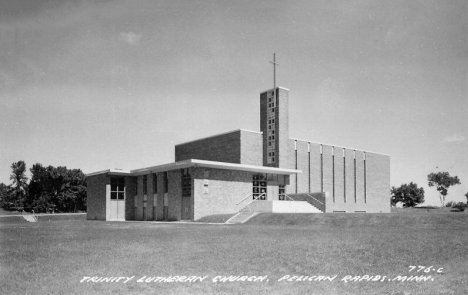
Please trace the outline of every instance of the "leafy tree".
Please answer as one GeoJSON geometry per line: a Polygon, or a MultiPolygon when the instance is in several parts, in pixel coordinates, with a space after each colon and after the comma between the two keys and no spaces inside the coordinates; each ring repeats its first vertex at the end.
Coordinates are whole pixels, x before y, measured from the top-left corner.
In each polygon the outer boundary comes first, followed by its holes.
{"type": "Polygon", "coordinates": [[[86,209],[86,181],[84,173],[79,169],[68,169],[65,167],[55,167],[51,166],[45,167],[38,163],[31,168],[31,181],[29,187],[29,196],[27,204],[27,209],[39,212],[45,212],[57,210],[63,212],[72,212],[86,209]]]}
{"type": "Polygon", "coordinates": [[[417,184],[412,182],[408,184],[402,184],[399,188],[392,187],[391,192],[391,200],[392,206],[399,202],[402,202],[404,207],[413,207],[419,204],[424,202],[424,188],[418,188],[417,184]]]}
{"type": "Polygon", "coordinates": [[[440,195],[439,195],[442,207],[444,206],[446,196],[448,192],[449,187],[454,185],[461,184],[461,183],[457,176],[453,176],[453,177],[447,172],[439,172],[437,173],[430,173],[428,176],[428,183],[429,187],[436,186],[436,188],[440,195]]]}
{"type": "Polygon", "coordinates": [[[3,184],[5,183],[0,183],[0,207],[4,208],[8,208],[11,204],[11,202],[12,188],[8,185],[3,184]]]}
{"type": "Polygon", "coordinates": [[[12,172],[9,179],[13,181],[12,186],[14,189],[14,198],[11,199],[11,201],[15,207],[19,207],[23,206],[24,199],[26,195],[27,190],[27,181],[28,179],[25,174],[26,170],[26,165],[24,161],[13,162],[11,166],[12,172]]]}
{"type": "Polygon", "coordinates": [[[468,203],[468,191],[465,195],[465,196],[467,199],[467,205],[468,203]]]}

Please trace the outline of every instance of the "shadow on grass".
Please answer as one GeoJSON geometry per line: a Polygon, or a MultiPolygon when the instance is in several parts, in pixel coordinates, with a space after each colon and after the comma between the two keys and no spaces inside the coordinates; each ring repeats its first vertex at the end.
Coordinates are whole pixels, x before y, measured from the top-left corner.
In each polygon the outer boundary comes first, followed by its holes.
{"type": "Polygon", "coordinates": [[[464,209],[451,209],[450,212],[460,212],[458,213],[464,212],[464,209]]]}

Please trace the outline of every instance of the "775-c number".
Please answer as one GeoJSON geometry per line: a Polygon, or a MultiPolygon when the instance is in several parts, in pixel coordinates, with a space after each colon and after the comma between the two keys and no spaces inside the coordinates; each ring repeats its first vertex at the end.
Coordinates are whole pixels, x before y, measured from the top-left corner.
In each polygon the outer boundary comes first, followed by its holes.
{"type": "Polygon", "coordinates": [[[443,268],[435,268],[432,266],[414,266],[410,265],[409,268],[409,272],[416,270],[416,272],[423,272],[428,273],[432,271],[434,271],[438,273],[442,273],[443,272],[443,268]]]}

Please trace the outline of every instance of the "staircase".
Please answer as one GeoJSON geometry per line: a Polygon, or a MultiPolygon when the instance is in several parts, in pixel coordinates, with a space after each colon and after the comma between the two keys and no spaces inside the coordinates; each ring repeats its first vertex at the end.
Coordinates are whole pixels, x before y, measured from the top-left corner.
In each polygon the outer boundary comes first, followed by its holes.
{"type": "Polygon", "coordinates": [[[23,217],[26,221],[31,222],[37,222],[37,220],[35,216],[29,215],[23,215],[23,217]]]}
{"type": "Polygon", "coordinates": [[[319,209],[308,202],[304,201],[273,201],[272,204],[272,213],[323,213],[323,211],[319,210],[319,209]]]}
{"type": "Polygon", "coordinates": [[[243,208],[235,215],[226,221],[225,223],[230,224],[236,224],[243,223],[258,214],[263,212],[268,213],[323,213],[323,212],[308,202],[304,201],[273,201],[257,200],[252,202],[243,208]]]}
{"type": "Polygon", "coordinates": [[[229,224],[238,224],[246,222],[248,220],[258,214],[260,213],[258,212],[251,212],[247,210],[245,211],[241,211],[229,219],[224,223],[229,224]]]}
{"type": "Polygon", "coordinates": [[[22,216],[26,221],[31,222],[38,222],[37,216],[33,215],[35,214],[30,214],[26,213],[23,209],[23,213],[22,216]]]}

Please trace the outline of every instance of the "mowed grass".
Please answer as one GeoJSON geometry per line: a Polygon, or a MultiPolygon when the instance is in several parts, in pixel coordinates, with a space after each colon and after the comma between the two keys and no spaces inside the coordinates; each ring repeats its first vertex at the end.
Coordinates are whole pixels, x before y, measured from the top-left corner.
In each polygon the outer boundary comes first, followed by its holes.
{"type": "Polygon", "coordinates": [[[388,214],[260,214],[244,225],[214,225],[171,223],[60,221],[32,223],[0,224],[0,289],[2,294],[468,294],[468,234],[468,214],[448,212],[435,213],[414,210],[388,214]],[[398,275],[431,275],[433,279],[425,282],[367,281],[345,283],[341,279],[346,276],[381,275],[391,279],[398,275]],[[141,283],[136,281],[143,276],[208,276],[203,282],[141,283]],[[229,275],[268,276],[269,282],[236,282],[214,283],[212,278],[229,275]],[[127,283],[79,283],[84,276],[113,277],[136,277],[127,283]],[[338,276],[332,281],[307,281],[297,282],[277,281],[285,275],[296,276],[338,276]],[[407,272],[410,265],[432,266],[436,269],[443,268],[442,274],[407,272]]]}

